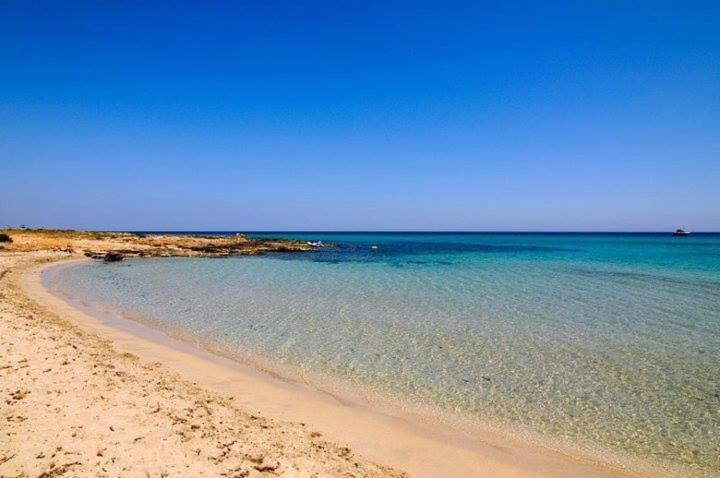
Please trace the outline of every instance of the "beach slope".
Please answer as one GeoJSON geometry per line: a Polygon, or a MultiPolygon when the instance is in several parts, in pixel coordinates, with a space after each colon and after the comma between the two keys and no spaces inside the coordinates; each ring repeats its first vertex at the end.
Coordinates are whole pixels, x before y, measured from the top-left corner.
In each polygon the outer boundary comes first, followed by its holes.
{"type": "Polygon", "coordinates": [[[159,476],[217,476],[238,477],[279,475],[292,476],[402,476],[399,472],[354,455],[348,448],[325,441],[321,435],[303,424],[277,421],[252,414],[236,406],[231,397],[206,390],[155,363],[145,363],[132,354],[120,352],[107,340],[82,331],[33,301],[21,289],[18,282],[23,270],[41,263],[67,257],[67,252],[2,252],[0,256],[0,461],[0,476],[159,476]]]}
{"type": "Polygon", "coordinates": [[[330,476],[483,476],[514,478],[532,476],[573,477],[605,477],[628,476],[626,471],[489,430],[476,430],[470,435],[436,424],[415,420],[413,415],[394,415],[337,397],[318,389],[258,371],[173,340],[130,320],[110,325],[88,315],[46,291],[39,278],[42,270],[61,261],[103,257],[107,253],[144,257],[199,257],[304,250],[309,246],[297,241],[254,240],[239,236],[146,235],[73,231],[7,230],[12,240],[0,243],[0,476],[330,476]]]}

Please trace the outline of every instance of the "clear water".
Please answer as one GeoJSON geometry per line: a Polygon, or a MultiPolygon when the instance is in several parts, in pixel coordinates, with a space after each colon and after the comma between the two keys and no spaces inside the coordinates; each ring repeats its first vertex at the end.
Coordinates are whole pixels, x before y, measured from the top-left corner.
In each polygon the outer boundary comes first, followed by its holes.
{"type": "Polygon", "coordinates": [[[275,234],[280,236],[337,243],[339,248],[308,253],[222,259],[158,259],[126,261],[118,264],[86,263],[61,270],[63,284],[75,292],[140,316],[166,331],[177,332],[241,358],[249,355],[378,394],[472,420],[488,422],[659,463],[667,463],[701,475],[720,475],[720,235],[673,236],[646,234],[275,234]]]}

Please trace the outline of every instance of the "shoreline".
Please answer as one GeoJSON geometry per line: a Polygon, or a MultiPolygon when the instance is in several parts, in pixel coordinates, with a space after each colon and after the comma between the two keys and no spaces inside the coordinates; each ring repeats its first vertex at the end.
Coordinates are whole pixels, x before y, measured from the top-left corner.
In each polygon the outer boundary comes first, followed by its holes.
{"type": "Polygon", "coordinates": [[[297,382],[280,378],[170,337],[161,332],[129,319],[114,318],[115,323],[110,323],[79,310],[45,289],[41,281],[41,273],[46,267],[68,265],[65,261],[34,268],[24,274],[22,280],[24,288],[28,293],[84,330],[108,339],[120,349],[138,355],[141,359],[160,362],[184,377],[212,390],[237,396],[245,408],[279,420],[307,422],[332,441],[350,444],[352,449],[373,460],[408,471],[413,476],[436,476],[440,473],[451,476],[636,476],[631,472],[525,442],[516,438],[492,433],[471,437],[435,426],[380,412],[339,398],[297,382]]]}
{"type": "MultiPolygon", "coordinates": [[[[114,342],[88,330],[94,319],[73,312],[71,308],[42,290],[39,283],[39,269],[67,258],[67,254],[55,252],[0,253],[0,390],[3,399],[0,404],[0,476],[222,476],[238,478],[266,476],[353,476],[398,477],[406,475],[400,471],[375,463],[347,448],[330,441],[304,423],[280,421],[260,415],[244,401],[242,394],[231,396],[203,387],[174,371],[172,365],[146,359],[153,346],[128,335],[129,344],[114,342]],[[143,358],[128,351],[125,345],[137,345],[143,358]]],[[[188,358],[179,352],[174,357],[188,358]]],[[[204,372],[213,366],[205,363],[204,372]]]]}

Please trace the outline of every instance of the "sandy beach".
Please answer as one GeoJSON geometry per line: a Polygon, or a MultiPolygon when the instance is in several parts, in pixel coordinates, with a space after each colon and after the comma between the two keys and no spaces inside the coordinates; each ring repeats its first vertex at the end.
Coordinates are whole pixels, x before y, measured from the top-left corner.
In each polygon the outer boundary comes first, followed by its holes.
{"type": "Polygon", "coordinates": [[[77,252],[39,250],[0,253],[1,343],[3,358],[0,367],[3,401],[0,405],[3,427],[0,454],[0,476],[183,476],[252,476],[262,474],[288,476],[450,476],[626,476],[622,471],[581,460],[509,437],[488,433],[470,437],[347,402],[300,384],[280,379],[176,341],[136,323],[109,324],[79,310],[44,290],[39,276],[45,267],[69,260],[87,260],[77,252]]]}
{"type": "Polygon", "coordinates": [[[10,2],[1,5],[2,64],[0,163],[0,478],[103,477],[173,477],[720,478],[720,163],[718,159],[720,14],[717,2],[613,5],[600,2],[186,2],[10,2]]]}
{"type": "Polygon", "coordinates": [[[18,284],[23,271],[40,263],[61,259],[57,253],[3,254],[0,258],[2,281],[1,337],[2,439],[0,446],[0,476],[219,476],[254,476],[265,474],[296,476],[402,476],[399,472],[358,457],[345,447],[327,442],[318,432],[301,423],[280,422],[255,414],[233,397],[207,390],[156,362],[144,360],[102,337],[82,330],[65,315],[59,316],[28,297],[18,284]]]}

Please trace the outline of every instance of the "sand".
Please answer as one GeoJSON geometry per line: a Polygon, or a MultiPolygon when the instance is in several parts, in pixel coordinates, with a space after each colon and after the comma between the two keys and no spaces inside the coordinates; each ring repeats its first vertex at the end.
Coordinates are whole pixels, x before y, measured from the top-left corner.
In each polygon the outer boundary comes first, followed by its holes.
{"type": "Polygon", "coordinates": [[[31,253],[18,255],[0,255],[0,394],[0,476],[217,476],[239,477],[269,475],[298,476],[402,476],[399,472],[358,457],[345,447],[327,442],[318,432],[300,423],[280,422],[256,415],[236,405],[232,397],[206,390],[157,363],[140,360],[136,355],[119,350],[106,339],[85,332],[29,299],[18,284],[20,270],[36,262],[55,258],[52,254],[31,253]]]}
{"type": "Polygon", "coordinates": [[[49,263],[72,257],[68,252],[0,252],[0,476],[333,476],[480,476],[519,477],[523,476],[592,477],[629,476],[622,471],[507,437],[488,434],[467,437],[336,399],[300,384],[287,382],[182,344],[136,324],[115,327],[84,313],[45,291],[40,281],[40,269],[49,263]]]}

